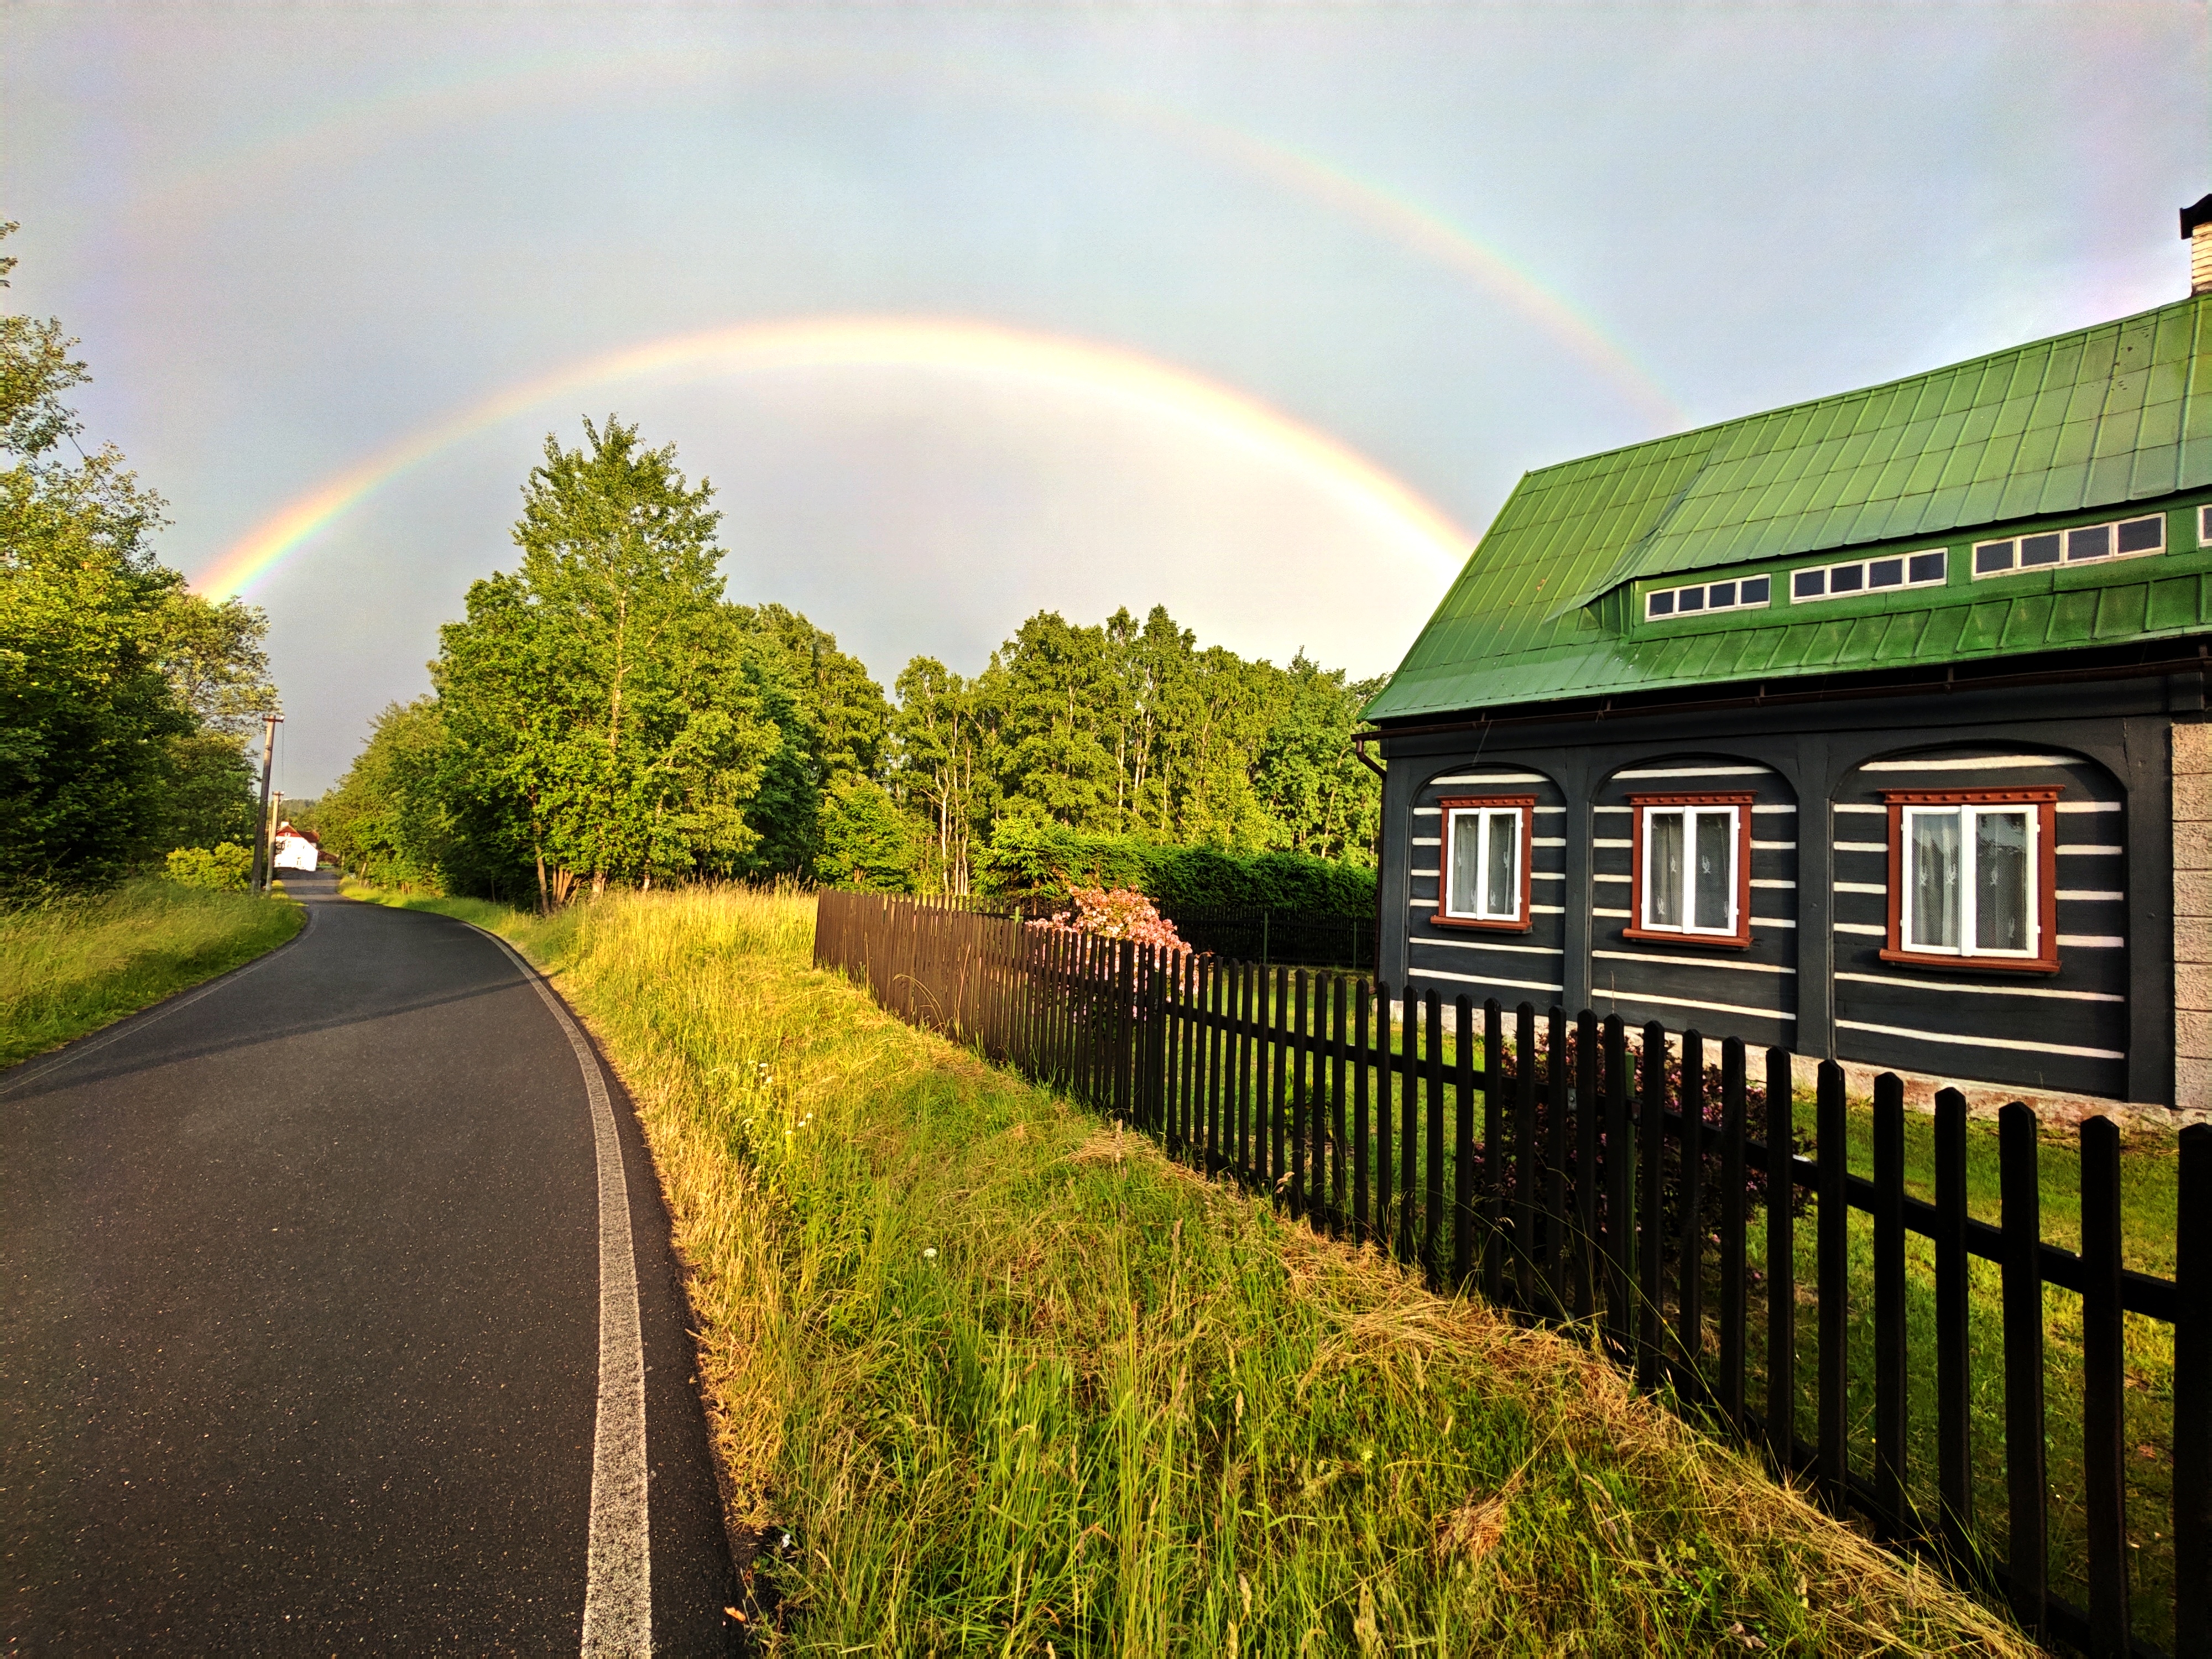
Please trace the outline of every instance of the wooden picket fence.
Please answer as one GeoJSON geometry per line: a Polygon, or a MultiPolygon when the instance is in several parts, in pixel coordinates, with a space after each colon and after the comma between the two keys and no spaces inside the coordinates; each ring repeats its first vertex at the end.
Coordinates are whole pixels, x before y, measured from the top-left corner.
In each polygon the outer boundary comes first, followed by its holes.
{"type": "Polygon", "coordinates": [[[1871,1180],[1848,1169],[1845,1075],[1832,1061],[1819,1066],[1809,1158],[1794,1116],[1791,1054],[1744,1047],[1594,1015],[1426,996],[1401,1004],[1382,983],[1146,948],[921,902],[828,891],[820,896],[814,960],[862,982],[880,1005],[1158,1138],[1169,1154],[1261,1191],[1321,1231],[1385,1250],[1442,1291],[1464,1287],[1526,1317],[1587,1322],[1646,1389],[1668,1385],[1684,1408],[1754,1445],[1838,1512],[1857,1510],[1887,1540],[1930,1552],[1959,1577],[2002,1594],[2030,1632],[2096,1655],[2159,1654],[2136,1627],[2171,1630],[2173,1655],[2212,1659],[2212,1125],[2180,1135],[2177,1278],[2150,1277],[2122,1267],[2119,1133],[2101,1116],[2080,1126],[2081,1253],[2042,1241],[2036,1115],[2019,1103],[2002,1109],[1999,1133],[2002,1226],[1968,1214],[1966,1103],[1955,1089],[1936,1097],[1934,1203],[1906,1193],[1903,1083],[1886,1073],[1875,1085],[1871,1180]],[[2124,1312],[2172,1327],[2172,1606],[2145,1608],[2130,1590],[2124,1312]],[[2080,1297],[2087,1607],[2053,1590],[2045,1401],[2046,1284],[2080,1297]],[[2001,1547],[1976,1531],[1972,1469],[1969,1258],[1996,1263],[2001,1281],[2006,1528],[2001,1547]],[[1932,1506],[1908,1493],[1907,1234],[1933,1241],[1936,1477],[1932,1506]],[[1872,1218],[1872,1468],[1852,1468],[1851,1211],[1872,1218]],[[1808,1209],[1814,1234],[1814,1442],[1800,1438],[1796,1229],[1808,1209]],[[1763,1397],[1747,1396],[1754,1279],[1763,1313],[1763,1397]],[[1763,1274],[1747,1255],[1755,1224],[1765,1235],[1763,1274]]]}

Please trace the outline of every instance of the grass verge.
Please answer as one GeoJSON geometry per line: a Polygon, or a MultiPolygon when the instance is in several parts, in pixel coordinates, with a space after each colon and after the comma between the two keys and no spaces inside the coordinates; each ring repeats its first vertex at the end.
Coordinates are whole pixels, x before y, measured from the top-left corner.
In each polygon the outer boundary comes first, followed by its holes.
{"type": "Polygon", "coordinates": [[[793,1546],[757,1563],[783,1604],[772,1650],[1036,1653],[1510,1651],[2030,1652],[2010,1629],[1925,1571],[1892,1559],[1646,1400],[1583,1347],[1423,1293],[1394,1269],[1283,1224],[1266,1205],[1192,1176],[1134,1138],[881,1012],[852,986],[808,967],[811,903],[730,891],[614,897],[548,921],[447,901],[402,900],[492,926],[551,969],[620,1066],[646,1123],[692,1281],[715,1438],[737,1522],[790,1530],[793,1546]]]}
{"type": "Polygon", "coordinates": [[[291,938],[303,924],[305,911],[288,900],[191,889],[151,878],[94,895],[61,898],[0,914],[0,1068],[11,1065],[83,1036],[184,988],[237,967],[291,938]]]}

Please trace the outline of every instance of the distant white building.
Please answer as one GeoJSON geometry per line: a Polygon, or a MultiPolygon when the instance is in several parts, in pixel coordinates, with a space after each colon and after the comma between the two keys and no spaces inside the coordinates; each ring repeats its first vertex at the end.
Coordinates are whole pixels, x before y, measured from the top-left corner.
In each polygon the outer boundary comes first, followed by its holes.
{"type": "Polygon", "coordinates": [[[274,870],[313,872],[319,867],[320,848],[312,833],[297,830],[288,821],[278,825],[275,842],[274,870]]]}

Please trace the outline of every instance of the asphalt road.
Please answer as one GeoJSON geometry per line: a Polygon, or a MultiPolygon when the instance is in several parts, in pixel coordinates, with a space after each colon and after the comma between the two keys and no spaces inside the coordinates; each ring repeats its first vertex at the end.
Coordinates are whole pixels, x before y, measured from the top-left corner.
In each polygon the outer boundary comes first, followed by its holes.
{"type": "Polygon", "coordinates": [[[277,953],[0,1078],[0,1636],[6,1653],[635,1652],[681,1653],[732,1650],[733,1587],[666,1218],[629,1103],[609,1073],[599,1105],[562,1017],[498,943],[452,920],[338,901],[328,877],[290,884],[311,908],[307,931],[277,953]]]}

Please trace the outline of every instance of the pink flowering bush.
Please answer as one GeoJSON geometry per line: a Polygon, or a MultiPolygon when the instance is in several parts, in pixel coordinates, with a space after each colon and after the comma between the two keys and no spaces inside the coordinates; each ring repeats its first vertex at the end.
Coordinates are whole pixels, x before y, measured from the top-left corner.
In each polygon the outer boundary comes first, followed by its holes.
{"type": "Polygon", "coordinates": [[[1189,947],[1144,893],[1133,888],[1106,889],[1071,886],[1069,894],[1074,908],[1028,922],[1029,927],[1075,932],[1109,939],[1129,939],[1139,945],[1186,951],[1189,947]]]}

